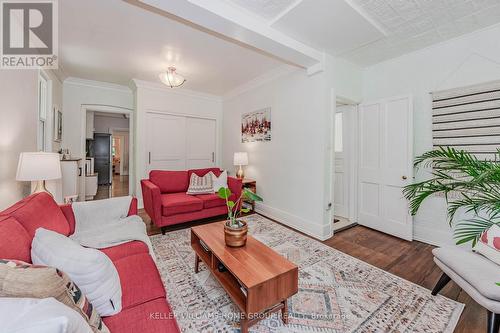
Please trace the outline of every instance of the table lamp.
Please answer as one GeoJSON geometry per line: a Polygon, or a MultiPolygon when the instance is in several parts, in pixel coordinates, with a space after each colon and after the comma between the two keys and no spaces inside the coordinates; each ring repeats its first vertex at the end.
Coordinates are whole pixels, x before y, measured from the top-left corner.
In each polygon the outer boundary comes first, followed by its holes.
{"type": "Polygon", "coordinates": [[[21,181],[37,181],[36,186],[32,193],[45,192],[50,193],[45,186],[45,181],[48,180],[59,179],[62,177],[59,153],[37,152],[24,152],[20,154],[16,176],[16,180],[21,181]]]}
{"type": "Polygon", "coordinates": [[[244,172],[242,166],[244,166],[248,165],[248,156],[247,152],[235,152],[234,154],[234,158],[233,163],[235,166],[239,166],[239,168],[235,176],[239,179],[243,179],[244,177],[244,172]]]}

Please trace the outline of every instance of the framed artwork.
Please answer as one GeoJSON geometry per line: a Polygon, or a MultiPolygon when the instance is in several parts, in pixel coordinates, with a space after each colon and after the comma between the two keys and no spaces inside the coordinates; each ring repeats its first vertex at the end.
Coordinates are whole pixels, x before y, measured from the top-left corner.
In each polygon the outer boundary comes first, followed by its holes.
{"type": "Polygon", "coordinates": [[[62,140],[62,113],[58,108],[57,106],[54,106],[54,141],[59,142],[63,141],[62,140]]]}
{"type": "Polygon", "coordinates": [[[252,112],[246,113],[242,115],[241,132],[242,143],[253,142],[264,142],[271,141],[271,108],[265,108],[252,112]]]}

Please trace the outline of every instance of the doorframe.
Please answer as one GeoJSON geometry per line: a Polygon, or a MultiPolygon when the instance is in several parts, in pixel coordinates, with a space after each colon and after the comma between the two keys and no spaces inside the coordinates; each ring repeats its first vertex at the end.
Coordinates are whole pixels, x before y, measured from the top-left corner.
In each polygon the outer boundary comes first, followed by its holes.
{"type": "MultiPolygon", "coordinates": [[[[113,128],[109,128],[110,133],[112,136],[118,136],[122,138],[124,138],[124,136],[120,135],[115,135],[114,131],[115,132],[126,132],[128,137],[129,143],[129,147],[130,145],[130,128],[119,128],[111,127],[113,128]]],[[[123,163],[120,163],[120,175],[122,174],[123,168],[123,163]]],[[[124,145],[122,140],[120,140],[120,146],[122,149],[124,145]]],[[[130,163],[129,165],[129,172],[127,175],[131,174],[130,173],[130,163]]],[[[130,162],[130,150],[129,153],[129,164],[130,162]]],[[[129,121],[129,125],[130,127],[130,123],[129,121]]]]}
{"type": "Polygon", "coordinates": [[[333,235],[333,226],[335,213],[334,209],[335,169],[335,116],[337,112],[337,103],[354,106],[354,113],[350,120],[349,147],[349,159],[348,163],[349,173],[348,179],[349,183],[349,189],[348,218],[351,223],[358,223],[358,217],[357,211],[358,203],[358,190],[357,186],[358,180],[358,171],[359,139],[358,135],[359,131],[358,126],[358,106],[361,102],[344,97],[335,95],[334,91],[332,89],[332,103],[329,126],[331,135],[329,144],[330,148],[330,165],[329,172],[331,172],[330,183],[330,196],[331,210],[330,223],[333,235]]]}
{"type": "MultiPolygon", "coordinates": [[[[86,116],[88,111],[123,114],[129,115],[129,187],[129,195],[135,195],[135,178],[134,145],[134,119],[133,114],[135,110],[118,106],[95,104],[81,104],[81,134],[80,132],[81,139],[81,151],[84,152],[83,161],[86,159],[86,124],[87,126],[86,116]]],[[[82,176],[80,182],[80,196],[85,202],[85,176],[82,172],[82,176]]]]}

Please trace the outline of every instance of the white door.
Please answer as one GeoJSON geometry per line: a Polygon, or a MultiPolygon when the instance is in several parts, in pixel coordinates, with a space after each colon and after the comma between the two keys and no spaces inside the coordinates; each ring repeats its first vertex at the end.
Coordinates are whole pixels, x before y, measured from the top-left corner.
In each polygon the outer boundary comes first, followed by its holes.
{"type": "Polygon", "coordinates": [[[413,146],[412,101],[411,97],[396,97],[372,103],[364,103],[359,106],[359,160],[358,223],[407,240],[412,240],[413,230],[413,222],[408,210],[408,204],[402,193],[402,187],[410,183],[413,177],[413,146]]]}
{"type": "Polygon", "coordinates": [[[353,106],[340,106],[336,108],[335,121],[335,141],[334,145],[335,149],[335,155],[334,184],[334,212],[335,216],[341,216],[339,217],[349,218],[349,172],[347,164],[348,160],[348,153],[345,148],[348,148],[346,131],[344,131],[346,118],[344,112],[352,111],[353,106]]]}
{"type": "Polygon", "coordinates": [[[148,171],[153,170],[186,170],[186,117],[154,113],[147,113],[147,143],[148,147],[147,151],[148,171]]]}
{"type": "Polygon", "coordinates": [[[215,167],[216,155],[216,121],[211,119],[191,118],[187,118],[186,122],[187,146],[187,152],[186,157],[187,169],[191,169],[215,167]]]}

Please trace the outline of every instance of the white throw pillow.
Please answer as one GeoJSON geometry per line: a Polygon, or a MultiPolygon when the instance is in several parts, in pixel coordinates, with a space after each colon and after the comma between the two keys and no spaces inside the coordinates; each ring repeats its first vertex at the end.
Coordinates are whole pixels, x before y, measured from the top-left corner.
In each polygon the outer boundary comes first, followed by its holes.
{"type": "Polygon", "coordinates": [[[33,264],[55,267],[67,274],[73,281],[79,287],[101,316],[108,316],[113,315],[121,311],[122,304],[121,300],[122,294],[120,282],[118,273],[113,263],[105,254],[98,250],[84,247],[67,237],[58,233],[41,228],[37,228],[34,239],[33,238],[31,253],[33,264]]]}
{"type": "Polygon", "coordinates": [[[210,173],[212,177],[213,185],[213,189],[216,194],[218,192],[220,188],[227,188],[228,186],[227,181],[228,175],[226,170],[224,170],[220,175],[218,178],[213,172],[210,172],[210,173]]]}
{"type": "Polygon", "coordinates": [[[38,299],[30,298],[0,298],[0,332],[33,333],[92,333],[90,326],[79,313],[53,298],[38,299]]]}

